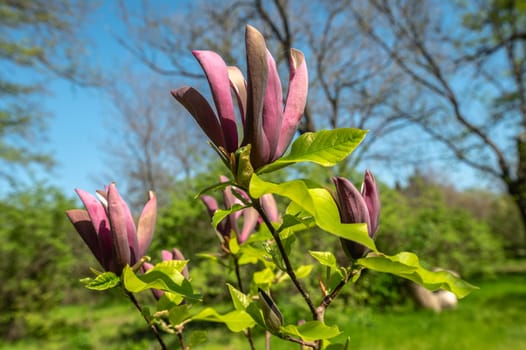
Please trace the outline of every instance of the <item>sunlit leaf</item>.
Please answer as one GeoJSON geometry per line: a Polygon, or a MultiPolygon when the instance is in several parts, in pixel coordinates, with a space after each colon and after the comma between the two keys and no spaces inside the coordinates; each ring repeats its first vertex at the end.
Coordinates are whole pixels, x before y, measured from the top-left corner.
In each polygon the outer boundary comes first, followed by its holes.
{"type": "Polygon", "coordinates": [[[149,289],[153,288],[168,292],[176,293],[189,299],[199,300],[200,296],[194,293],[190,282],[184,278],[184,277],[178,269],[180,267],[175,264],[170,269],[169,264],[164,264],[159,267],[159,263],[146,273],[142,275],[136,275],[132,269],[127,265],[123,270],[122,278],[125,289],[133,293],[137,293],[149,289]]]}
{"type": "Polygon", "coordinates": [[[239,332],[252,327],[255,325],[255,322],[250,315],[246,312],[242,310],[237,310],[227,313],[223,315],[219,314],[218,312],[211,308],[207,308],[192,317],[192,320],[197,320],[213,322],[223,323],[227,326],[230,331],[235,332],[239,332]]]}
{"type": "Polygon", "coordinates": [[[301,209],[301,215],[307,213],[311,215],[318,226],[324,230],[339,237],[358,242],[374,251],[377,251],[374,241],[369,237],[366,224],[341,224],[339,211],[333,198],[329,191],[309,181],[303,180],[297,180],[281,183],[273,183],[265,181],[255,174],[254,174],[250,183],[249,191],[252,196],[258,198],[264,194],[271,193],[279,195],[287,198],[294,202],[297,207],[301,209]]]}
{"type": "Polygon", "coordinates": [[[250,298],[246,295],[234,287],[230,284],[227,283],[228,288],[231,296],[234,307],[237,310],[245,310],[248,306],[250,303],[250,298]]]}
{"type": "Polygon", "coordinates": [[[390,273],[410,280],[431,290],[443,289],[453,292],[458,298],[462,298],[468,295],[474,290],[478,288],[447,271],[431,271],[424,268],[420,265],[418,257],[414,254],[409,252],[403,252],[393,256],[389,256],[381,254],[371,255],[365,258],[358,259],[357,263],[366,268],[376,271],[390,273]]]}
{"type": "Polygon", "coordinates": [[[365,136],[366,131],[358,129],[348,128],[339,128],[331,130],[323,130],[316,132],[311,132],[305,133],[296,139],[291,148],[290,153],[274,162],[263,167],[258,170],[259,174],[271,172],[292,164],[300,162],[310,162],[321,165],[326,167],[333,166],[348,156],[361,142],[365,136]]]}
{"type": "Polygon", "coordinates": [[[229,215],[240,210],[244,209],[245,207],[239,204],[235,204],[229,209],[225,210],[221,209],[217,209],[214,213],[212,220],[212,225],[214,228],[218,226],[219,223],[229,215]]]}
{"type": "Polygon", "coordinates": [[[80,280],[81,283],[84,283],[85,287],[89,289],[102,291],[116,287],[120,283],[120,279],[115,273],[111,272],[105,272],[100,274],[94,278],[85,278],[80,280]]]}
{"type": "Polygon", "coordinates": [[[310,341],[322,339],[329,339],[334,337],[340,334],[340,330],[335,326],[329,326],[319,321],[309,321],[299,326],[291,325],[284,326],[280,330],[285,333],[293,336],[298,337],[304,340],[310,341]]]}
{"type": "Polygon", "coordinates": [[[336,271],[340,276],[344,276],[340,268],[337,263],[336,258],[332,252],[324,251],[326,252],[320,251],[309,251],[310,255],[314,258],[321,264],[330,268],[334,271],[336,271]]]}

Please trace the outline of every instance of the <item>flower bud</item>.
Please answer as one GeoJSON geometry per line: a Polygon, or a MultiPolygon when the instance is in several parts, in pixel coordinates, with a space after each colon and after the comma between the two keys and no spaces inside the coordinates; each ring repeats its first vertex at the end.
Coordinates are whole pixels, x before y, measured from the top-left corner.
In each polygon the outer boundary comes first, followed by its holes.
{"type": "Polygon", "coordinates": [[[259,300],[263,314],[266,325],[271,332],[275,333],[279,331],[283,323],[283,317],[280,311],[277,306],[268,294],[264,292],[261,288],[258,288],[259,300]]]}
{"type": "MultiPolygon", "coordinates": [[[[336,193],[335,198],[340,214],[341,223],[366,223],[369,236],[374,239],[379,226],[380,200],[377,186],[374,178],[371,172],[367,170],[364,177],[361,192],[346,178],[338,177],[332,178],[336,188],[336,193]]],[[[366,255],[369,250],[363,245],[350,240],[341,239],[342,246],[346,254],[353,259],[358,259],[366,255]]]]}

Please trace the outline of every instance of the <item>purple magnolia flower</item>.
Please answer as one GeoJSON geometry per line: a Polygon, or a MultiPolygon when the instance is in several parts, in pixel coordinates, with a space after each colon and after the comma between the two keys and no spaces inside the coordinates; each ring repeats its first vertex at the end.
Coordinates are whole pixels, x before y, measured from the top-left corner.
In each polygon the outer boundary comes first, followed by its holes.
{"type": "Polygon", "coordinates": [[[155,227],[157,207],[155,194],[150,190],[149,199],[145,205],[136,226],[129,208],[118,192],[116,185],[112,183],[103,191],[97,191],[98,198],[80,189],[75,190],[87,210],[77,209],[68,210],[66,214],[78,232],[101,265],[105,270],[120,274],[125,265],[133,265],[144,256],[151,243],[155,227]]]}
{"type": "MultiPolygon", "coordinates": [[[[249,207],[232,213],[219,223],[216,229],[223,241],[229,241],[233,229],[239,243],[245,242],[256,227],[261,218],[255,208],[249,207]],[[239,223],[242,216],[243,222],[240,230],[239,223]]],[[[228,185],[223,192],[224,209],[229,209],[236,204],[245,205],[239,197],[243,198],[249,202],[249,196],[243,191],[228,185]],[[236,191],[237,196],[232,192],[236,191]]],[[[276,202],[274,198],[271,194],[267,194],[260,197],[260,202],[264,210],[271,222],[275,222],[279,221],[279,215],[276,202]]],[[[215,211],[219,209],[219,205],[214,197],[207,195],[202,195],[201,199],[207,208],[210,216],[213,217],[215,211]]],[[[226,183],[229,179],[221,175],[220,180],[226,183]]]]}
{"type": "MultiPolygon", "coordinates": [[[[162,261],[177,260],[186,260],[184,256],[179,249],[174,248],[170,251],[166,250],[162,250],[161,254],[162,256],[162,261]]],[[[156,289],[151,289],[152,293],[158,301],[164,293],[163,291],[156,289]]],[[[153,268],[153,264],[146,262],[143,265],[143,270],[145,272],[153,268]]],[[[188,268],[186,265],[182,271],[182,275],[187,279],[189,278],[188,268]]]]}
{"type": "Polygon", "coordinates": [[[228,154],[236,151],[240,145],[236,120],[236,114],[232,97],[232,91],[237,99],[237,105],[244,133],[241,145],[251,145],[252,149],[250,155],[252,166],[256,169],[281,157],[291,142],[305,108],[308,88],[308,77],[306,63],[302,52],[292,49],[290,55],[290,68],[288,92],[285,105],[283,101],[282,89],[275,61],[268,50],[263,35],[253,27],[247,25],[245,35],[247,67],[247,81],[237,67],[229,67],[217,53],[210,51],[192,51],[203,69],[209,84],[216,109],[216,112],[201,94],[192,87],[183,87],[173,91],[172,94],[191,114],[211,141],[230,158],[228,154]]]}
{"type": "MultiPolygon", "coordinates": [[[[367,223],[369,236],[374,239],[379,226],[380,204],[379,192],[374,178],[371,172],[366,169],[361,191],[360,193],[353,184],[348,179],[341,177],[334,177],[333,181],[336,187],[336,202],[338,206],[342,223],[367,223]]],[[[367,247],[353,241],[341,239],[342,245],[348,256],[357,259],[363,257],[368,251],[367,247]]]]}

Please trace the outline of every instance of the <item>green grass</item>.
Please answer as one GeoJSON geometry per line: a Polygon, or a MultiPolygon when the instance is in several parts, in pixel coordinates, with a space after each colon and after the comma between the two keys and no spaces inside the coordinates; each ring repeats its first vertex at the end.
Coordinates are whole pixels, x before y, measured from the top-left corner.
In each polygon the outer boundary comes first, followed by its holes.
{"type": "MultiPolygon", "coordinates": [[[[457,309],[436,314],[428,311],[390,311],[382,312],[369,309],[343,310],[329,309],[328,314],[328,323],[337,323],[344,332],[340,339],[351,336],[351,349],[394,350],[398,349],[441,350],[486,349],[490,350],[509,349],[519,350],[526,348],[526,275],[510,275],[476,283],[481,289],[461,301],[457,309]]],[[[145,329],[142,318],[131,305],[110,305],[93,306],[81,305],[62,307],[44,318],[35,318],[36,322],[42,322],[42,327],[52,328],[50,332],[41,332],[47,336],[29,338],[19,342],[0,345],[0,349],[134,349],[155,349],[155,342],[151,341],[151,335],[145,329]]],[[[247,343],[242,335],[229,333],[226,328],[218,324],[208,325],[208,341],[196,349],[218,350],[233,349],[248,349],[247,343]]],[[[272,349],[297,349],[298,346],[273,338],[272,349]]],[[[256,332],[256,345],[258,349],[264,349],[264,340],[261,332],[256,332]]],[[[170,342],[173,337],[165,335],[166,342],[170,342]]]]}

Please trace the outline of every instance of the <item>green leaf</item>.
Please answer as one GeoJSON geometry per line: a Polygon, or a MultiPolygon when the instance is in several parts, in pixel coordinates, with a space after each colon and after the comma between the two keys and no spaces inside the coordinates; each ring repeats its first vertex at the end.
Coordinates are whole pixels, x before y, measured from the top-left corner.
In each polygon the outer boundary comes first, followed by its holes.
{"type": "Polygon", "coordinates": [[[369,248],[373,251],[377,251],[374,241],[369,237],[366,224],[342,224],[340,220],[340,216],[338,208],[332,196],[328,190],[310,182],[305,180],[297,180],[281,183],[273,183],[264,181],[254,173],[250,183],[249,192],[253,197],[258,198],[264,194],[269,193],[273,193],[287,198],[294,202],[296,207],[301,209],[301,215],[310,214],[318,227],[336,236],[357,242],[369,248]]]}
{"type": "Polygon", "coordinates": [[[231,285],[231,284],[227,283],[234,307],[237,310],[244,310],[249,306],[250,302],[250,298],[246,295],[231,285]]]}
{"type": "Polygon", "coordinates": [[[84,283],[86,288],[93,290],[98,290],[100,291],[110,289],[115,287],[120,284],[120,279],[115,273],[111,272],[104,272],[95,277],[94,279],[90,278],[85,278],[80,280],[81,283],[84,283]]]}
{"type": "Polygon", "coordinates": [[[134,272],[128,265],[123,270],[122,278],[125,289],[133,293],[137,293],[149,289],[153,288],[172,293],[178,294],[188,299],[199,300],[200,296],[195,294],[189,281],[185,279],[178,269],[177,264],[170,263],[170,261],[166,261],[155,266],[153,268],[143,275],[138,276],[134,272]]]}
{"type": "Polygon", "coordinates": [[[225,210],[221,209],[217,209],[214,213],[212,220],[212,225],[215,229],[217,227],[219,223],[229,215],[240,210],[244,209],[245,207],[239,204],[235,204],[229,209],[225,210]]]}
{"type": "Polygon", "coordinates": [[[250,315],[246,312],[242,310],[237,310],[227,313],[223,315],[219,314],[218,312],[211,308],[207,308],[192,317],[192,320],[197,320],[213,322],[223,323],[227,326],[230,331],[235,332],[239,332],[252,327],[255,325],[255,322],[250,315]]]}
{"type": "Polygon", "coordinates": [[[234,235],[232,236],[231,236],[228,245],[229,243],[229,249],[232,254],[237,255],[238,252],[240,247],[236,236],[234,235]]]}
{"type": "Polygon", "coordinates": [[[267,268],[263,270],[255,272],[253,275],[253,280],[256,285],[263,288],[269,287],[275,279],[275,275],[271,268],[267,268]]]}
{"type": "Polygon", "coordinates": [[[310,255],[323,265],[331,268],[338,269],[338,267],[336,262],[336,258],[332,252],[314,251],[309,251],[310,255]]]}
{"type": "Polygon", "coordinates": [[[350,128],[339,128],[331,130],[323,130],[313,133],[311,132],[305,133],[296,139],[292,145],[290,153],[274,162],[259,169],[256,173],[261,174],[271,172],[292,164],[300,162],[310,162],[321,165],[326,167],[333,166],[348,156],[361,142],[364,138],[367,132],[363,130],[350,128]]]}
{"type": "Polygon", "coordinates": [[[304,278],[310,275],[311,272],[314,266],[311,264],[307,265],[302,265],[298,267],[295,271],[296,277],[300,279],[304,278]]]}
{"type": "Polygon", "coordinates": [[[443,289],[453,292],[459,298],[463,298],[478,288],[472,285],[449,272],[445,271],[430,271],[424,268],[420,265],[418,257],[414,254],[409,252],[402,252],[394,256],[380,255],[370,256],[356,260],[358,264],[366,268],[376,271],[390,273],[410,280],[431,290],[443,289]]]}
{"type": "Polygon", "coordinates": [[[299,337],[304,340],[310,341],[322,339],[329,339],[334,337],[340,334],[340,331],[337,326],[329,326],[319,321],[309,321],[299,326],[291,325],[285,326],[281,328],[281,331],[292,336],[299,337]]]}
{"type": "Polygon", "coordinates": [[[334,271],[336,271],[343,278],[343,274],[340,268],[337,263],[336,258],[332,252],[314,251],[309,251],[310,255],[314,258],[321,264],[328,267],[334,271]]]}
{"type": "Polygon", "coordinates": [[[174,307],[170,309],[168,317],[169,320],[171,325],[176,326],[180,324],[190,317],[190,312],[191,305],[189,304],[183,304],[174,307]]]}

